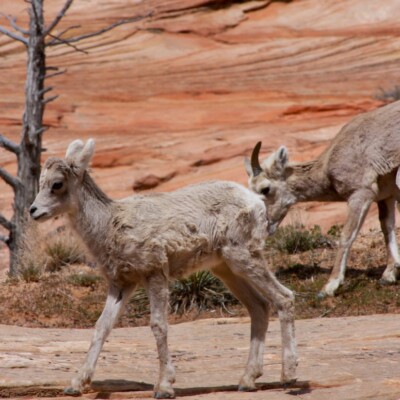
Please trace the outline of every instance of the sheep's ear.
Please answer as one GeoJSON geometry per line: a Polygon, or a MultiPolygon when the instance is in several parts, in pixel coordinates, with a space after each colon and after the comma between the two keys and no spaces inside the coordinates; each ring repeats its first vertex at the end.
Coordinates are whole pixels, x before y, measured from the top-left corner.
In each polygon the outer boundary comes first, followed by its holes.
{"type": "Polygon", "coordinates": [[[87,169],[92,158],[94,153],[95,147],[95,141],[92,139],[88,139],[88,140],[80,153],[75,161],[76,161],[78,167],[83,171],[87,169]]]}
{"type": "Polygon", "coordinates": [[[284,170],[286,167],[287,166],[289,157],[288,156],[288,151],[286,147],[284,146],[282,146],[276,151],[274,159],[276,166],[282,170],[284,170]]]}
{"type": "Polygon", "coordinates": [[[81,152],[84,147],[84,144],[82,140],[76,140],[72,142],[68,146],[65,157],[70,160],[72,161],[76,159],[81,152]]]}
{"type": "Polygon", "coordinates": [[[87,169],[94,153],[95,143],[94,139],[89,139],[85,144],[80,140],[76,140],[70,143],[66,152],[66,159],[75,172],[79,176],[83,176],[84,171],[87,169]]]}
{"type": "Polygon", "coordinates": [[[253,170],[252,172],[251,162],[249,158],[247,157],[245,157],[244,160],[245,169],[249,177],[253,176],[253,170]]]}

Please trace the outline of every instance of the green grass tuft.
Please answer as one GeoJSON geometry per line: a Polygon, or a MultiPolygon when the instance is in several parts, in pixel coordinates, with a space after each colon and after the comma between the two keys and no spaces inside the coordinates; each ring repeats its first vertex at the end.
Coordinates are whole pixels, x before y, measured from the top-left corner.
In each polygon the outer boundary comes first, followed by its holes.
{"type": "Polygon", "coordinates": [[[170,290],[170,306],[173,313],[182,314],[195,309],[199,311],[210,310],[220,307],[226,309],[226,306],[231,305],[239,303],[238,302],[223,285],[222,282],[207,271],[201,271],[193,274],[187,278],[172,283],[170,290]]]}
{"type": "Polygon", "coordinates": [[[49,240],[46,244],[45,248],[45,252],[48,257],[46,269],[51,272],[59,271],[62,267],[68,265],[76,263],[83,263],[85,260],[85,256],[83,251],[78,242],[71,237],[65,234],[61,234],[56,237],[49,240]]]}
{"type": "Polygon", "coordinates": [[[295,254],[319,248],[330,248],[334,247],[333,241],[329,237],[322,234],[321,228],[317,225],[308,230],[302,224],[297,224],[293,225],[289,225],[279,228],[275,234],[267,238],[266,243],[267,249],[274,249],[289,254],[295,254]]]}
{"type": "Polygon", "coordinates": [[[19,277],[23,280],[28,283],[31,282],[39,282],[40,279],[43,273],[43,265],[36,263],[35,260],[28,260],[24,263],[20,264],[18,271],[19,277]]]}
{"type": "Polygon", "coordinates": [[[96,283],[102,279],[100,276],[88,273],[76,273],[78,274],[73,274],[68,276],[68,282],[74,285],[74,286],[85,287],[92,287],[96,285],[96,283]]]}

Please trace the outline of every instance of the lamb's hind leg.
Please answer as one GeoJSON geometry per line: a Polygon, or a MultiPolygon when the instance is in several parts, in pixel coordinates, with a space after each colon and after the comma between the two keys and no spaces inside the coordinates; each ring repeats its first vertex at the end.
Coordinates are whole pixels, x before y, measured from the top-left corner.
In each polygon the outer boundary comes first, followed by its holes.
{"type": "Polygon", "coordinates": [[[111,331],[130,296],[135,286],[120,288],[114,286],[110,286],[104,310],[96,323],[95,329],[87,356],[84,364],[80,370],[77,376],[72,379],[71,386],[65,389],[64,393],[68,395],[76,396],[80,395],[85,385],[90,383],[92,378],[99,355],[103,345],[107,337],[111,331]]]}
{"type": "Polygon", "coordinates": [[[396,202],[395,198],[390,198],[378,202],[379,216],[382,232],[383,233],[387,251],[387,266],[382,276],[381,281],[383,283],[392,283],[396,281],[397,273],[397,268],[400,267],[400,260],[395,230],[395,214],[396,202]]]}
{"type": "Polygon", "coordinates": [[[150,303],[151,318],[150,322],[152,330],[156,340],[160,366],[158,381],[154,388],[154,397],[158,399],[165,398],[174,398],[174,392],[172,385],[175,381],[175,372],[169,352],[167,339],[168,327],[167,317],[169,293],[168,286],[168,281],[164,275],[161,273],[150,276],[146,283],[146,288],[150,303]]]}
{"type": "Polygon", "coordinates": [[[369,189],[364,189],[356,192],[348,199],[348,217],[341,234],[338,252],[336,256],[335,263],[328,281],[318,296],[322,298],[326,296],[333,296],[338,288],[342,283],[344,279],[349,252],[352,244],[356,238],[359,231],[364,221],[365,217],[374,198],[374,193],[369,189]]]}
{"type": "Polygon", "coordinates": [[[296,346],[294,320],[294,296],[292,292],[284,286],[280,284],[272,272],[267,269],[261,251],[256,250],[251,252],[245,248],[237,246],[227,246],[222,249],[222,256],[225,261],[234,274],[242,278],[258,292],[268,300],[277,310],[281,325],[282,347],[282,373],[281,378],[283,383],[293,383],[296,379],[297,355],[296,346]]]}
{"type": "Polygon", "coordinates": [[[251,321],[251,341],[248,359],[245,371],[239,383],[239,390],[244,391],[251,391],[256,389],[255,380],[263,374],[263,359],[265,338],[268,326],[269,312],[269,302],[264,298],[251,286],[242,278],[233,274],[227,265],[222,264],[212,270],[213,273],[221,279],[230,290],[247,309],[250,315],[251,321]]]}

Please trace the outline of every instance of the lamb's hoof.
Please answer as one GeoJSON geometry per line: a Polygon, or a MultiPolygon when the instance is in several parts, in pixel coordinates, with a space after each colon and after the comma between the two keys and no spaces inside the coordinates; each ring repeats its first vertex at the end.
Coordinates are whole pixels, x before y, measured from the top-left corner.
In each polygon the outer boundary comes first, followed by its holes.
{"type": "Polygon", "coordinates": [[[322,292],[320,292],[316,295],[316,299],[318,300],[322,300],[326,298],[327,297],[327,293],[320,291],[322,292]]]}
{"type": "Polygon", "coordinates": [[[164,392],[162,391],[158,391],[154,393],[154,398],[159,399],[171,399],[175,398],[175,394],[174,393],[164,392]]]}
{"type": "Polygon", "coordinates": [[[81,391],[78,390],[71,387],[67,387],[69,388],[65,388],[63,392],[65,395],[70,396],[77,397],[82,395],[81,391]]]}
{"type": "Polygon", "coordinates": [[[251,386],[239,385],[238,387],[238,391],[243,392],[253,392],[257,391],[257,388],[255,386],[251,386]]]}

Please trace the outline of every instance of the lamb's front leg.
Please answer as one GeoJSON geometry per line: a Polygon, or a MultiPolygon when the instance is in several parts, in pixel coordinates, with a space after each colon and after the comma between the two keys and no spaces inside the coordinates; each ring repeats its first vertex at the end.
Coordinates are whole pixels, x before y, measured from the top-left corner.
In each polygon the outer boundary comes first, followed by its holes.
{"type": "Polygon", "coordinates": [[[135,286],[120,288],[114,286],[110,286],[104,310],[96,323],[95,329],[87,356],[84,364],[79,371],[76,377],[72,378],[71,384],[72,385],[64,390],[65,395],[79,396],[84,388],[85,385],[90,384],[95,368],[102,347],[107,337],[111,331],[130,296],[135,286]]]}
{"type": "Polygon", "coordinates": [[[157,347],[160,366],[158,381],[154,388],[154,397],[158,399],[165,398],[173,398],[175,397],[172,385],[175,381],[175,371],[171,359],[168,348],[167,336],[168,328],[167,316],[169,292],[168,287],[168,280],[161,272],[148,278],[146,287],[150,303],[151,319],[150,321],[152,330],[156,340],[157,347]]]}

